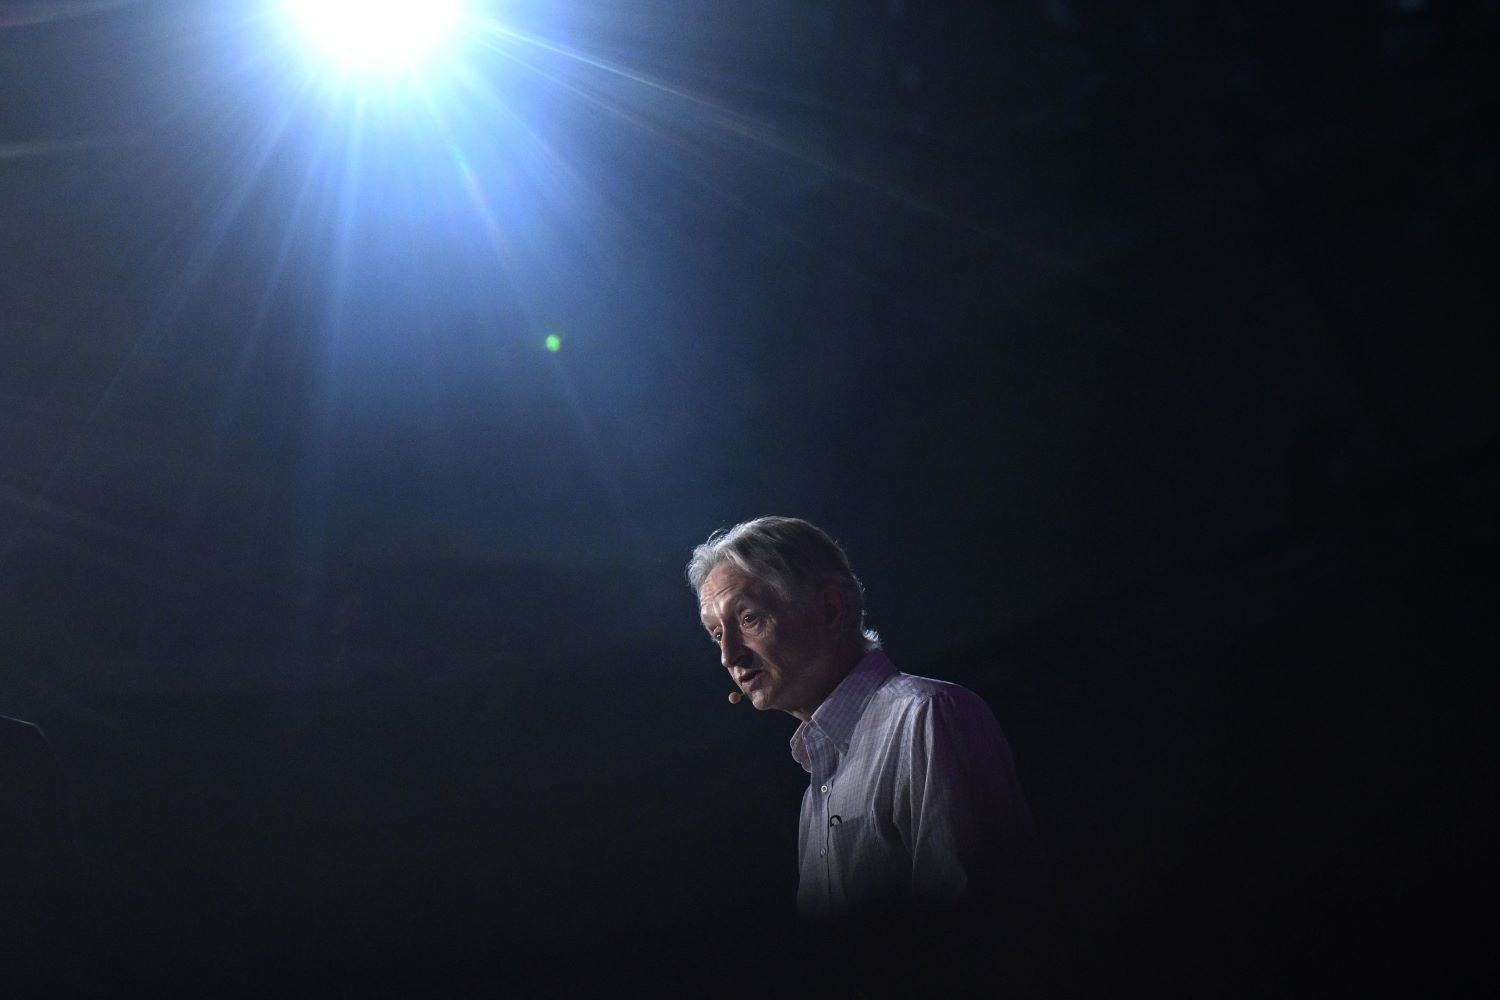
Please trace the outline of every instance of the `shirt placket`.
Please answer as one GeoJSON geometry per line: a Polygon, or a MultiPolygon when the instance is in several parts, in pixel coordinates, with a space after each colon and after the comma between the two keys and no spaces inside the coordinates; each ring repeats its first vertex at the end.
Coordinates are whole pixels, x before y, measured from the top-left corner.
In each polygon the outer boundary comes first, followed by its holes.
{"type": "Polygon", "coordinates": [[[836,856],[833,841],[834,829],[830,822],[830,802],[834,785],[838,779],[839,754],[832,740],[820,733],[812,749],[813,770],[812,775],[815,805],[814,815],[817,851],[828,899],[835,899],[839,895],[834,864],[836,856]]]}

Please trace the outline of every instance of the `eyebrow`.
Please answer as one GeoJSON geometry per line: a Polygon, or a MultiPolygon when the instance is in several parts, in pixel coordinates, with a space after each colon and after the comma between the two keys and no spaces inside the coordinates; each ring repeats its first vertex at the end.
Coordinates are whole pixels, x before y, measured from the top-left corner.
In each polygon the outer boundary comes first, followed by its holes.
{"type": "MultiPolygon", "coordinates": [[[[753,606],[756,602],[752,601],[749,595],[742,593],[734,596],[734,602],[731,606],[736,614],[742,611],[749,606],[753,606]]],[[[700,621],[706,630],[713,631],[713,624],[707,615],[700,613],[700,621]]]]}

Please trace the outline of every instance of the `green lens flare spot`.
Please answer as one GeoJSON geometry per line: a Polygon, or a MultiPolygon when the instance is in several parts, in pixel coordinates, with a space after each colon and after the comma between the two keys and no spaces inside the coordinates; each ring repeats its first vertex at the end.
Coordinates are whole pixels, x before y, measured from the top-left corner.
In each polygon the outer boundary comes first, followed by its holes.
{"type": "Polygon", "coordinates": [[[545,340],[546,349],[550,352],[556,353],[560,350],[561,344],[561,337],[556,334],[549,334],[545,340]]]}

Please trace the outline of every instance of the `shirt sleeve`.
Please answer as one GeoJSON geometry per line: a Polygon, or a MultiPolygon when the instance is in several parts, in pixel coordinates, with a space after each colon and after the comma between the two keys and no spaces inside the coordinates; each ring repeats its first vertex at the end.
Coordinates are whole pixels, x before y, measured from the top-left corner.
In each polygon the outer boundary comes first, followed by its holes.
{"type": "Polygon", "coordinates": [[[1036,867],[1040,854],[1032,819],[1015,772],[1011,751],[988,705],[974,693],[956,687],[937,693],[917,706],[910,721],[907,786],[910,795],[912,888],[914,902],[921,911],[946,911],[1004,889],[1006,884],[1036,867]]]}

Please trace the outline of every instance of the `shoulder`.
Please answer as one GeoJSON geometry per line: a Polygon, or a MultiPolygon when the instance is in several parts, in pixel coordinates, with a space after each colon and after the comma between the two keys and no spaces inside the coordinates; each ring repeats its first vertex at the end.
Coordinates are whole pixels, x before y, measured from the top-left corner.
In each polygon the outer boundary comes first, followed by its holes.
{"type": "Polygon", "coordinates": [[[873,695],[872,701],[884,715],[905,718],[914,722],[926,719],[931,719],[955,722],[988,720],[993,724],[993,714],[988,704],[980,696],[956,683],[898,672],[890,677],[873,695]]]}
{"type": "Polygon", "coordinates": [[[984,703],[978,695],[956,683],[897,671],[888,678],[875,693],[875,697],[892,702],[915,704],[957,704],[984,703]]]}

